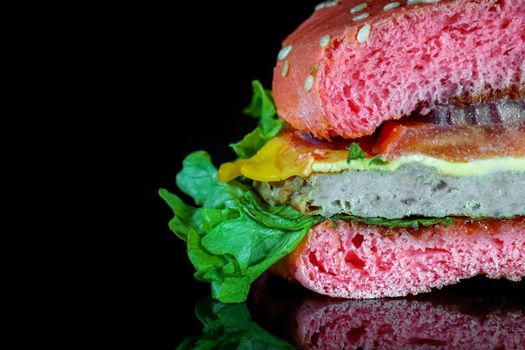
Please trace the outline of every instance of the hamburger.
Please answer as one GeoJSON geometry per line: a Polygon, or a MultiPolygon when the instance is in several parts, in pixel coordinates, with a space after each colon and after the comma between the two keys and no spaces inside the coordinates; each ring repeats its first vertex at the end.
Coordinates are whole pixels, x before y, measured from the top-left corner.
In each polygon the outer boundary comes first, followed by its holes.
{"type": "Polygon", "coordinates": [[[176,213],[169,227],[188,244],[188,255],[196,269],[195,278],[211,283],[213,297],[223,302],[243,302],[251,285],[266,269],[324,295],[347,298],[395,297],[426,292],[478,275],[519,281],[525,274],[525,3],[520,0],[413,0],[404,1],[343,0],[321,2],[311,17],[284,41],[277,60],[271,92],[254,81],[254,97],[245,112],[259,121],[256,129],[231,146],[239,158],[216,169],[206,151],[195,152],[186,158],[176,180],[180,190],[194,199],[194,205],[185,204],[180,197],[161,188],[160,195],[176,213]]]}

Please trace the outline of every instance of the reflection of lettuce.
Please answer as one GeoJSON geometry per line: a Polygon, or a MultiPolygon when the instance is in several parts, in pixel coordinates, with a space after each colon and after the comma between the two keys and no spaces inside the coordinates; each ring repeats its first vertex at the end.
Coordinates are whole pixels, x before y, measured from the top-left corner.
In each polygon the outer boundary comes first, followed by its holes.
{"type": "Polygon", "coordinates": [[[216,349],[244,349],[248,350],[261,349],[295,349],[290,344],[272,335],[253,322],[247,308],[246,304],[238,304],[228,305],[213,301],[209,299],[205,299],[197,304],[195,311],[196,316],[202,323],[204,327],[202,333],[198,336],[187,339],[177,347],[177,350],[195,349],[199,350],[216,349]]]}
{"type": "Polygon", "coordinates": [[[306,217],[289,206],[270,206],[262,202],[256,195],[243,185],[234,181],[224,185],[216,179],[216,170],[207,153],[200,151],[189,155],[184,161],[184,167],[177,177],[177,185],[185,193],[194,199],[195,203],[202,207],[198,208],[186,204],[177,196],[164,189],[160,190],[160,195],[173,209],[175,216],[170,223],[170,228],[182,239],[187,241],[189,257],[196,270],[195,277],[200,280],[212,283],[212,297],[227,303],[245,301],[252,282],[275,263],[294,250],[312,225],[316,222],[317,218],[306,217]]]}

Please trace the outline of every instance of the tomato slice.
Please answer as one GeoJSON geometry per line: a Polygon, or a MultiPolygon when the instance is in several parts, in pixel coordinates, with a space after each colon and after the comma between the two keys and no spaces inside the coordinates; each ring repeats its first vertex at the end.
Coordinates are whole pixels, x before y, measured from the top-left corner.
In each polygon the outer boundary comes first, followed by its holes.
{"type": "Polygon", "coordinates": [[[271,140],[252,158],[223,164],[219,170],[218,177],[222,182],[228,182],[242,175],[258,181],[280,181],[293,176],[309,176],[316,161],[333,164],[347,160],[349,146],[356,141],[369,159],[379,154],[383,160],[392,160],[403,156],[417,154],[455,162],[466,162],[492,158],[515,157],[525,157],[525,123],[508,125],[499,124],[493,125],[458,126],[440,125],[415,121],[389,121],[384,124],[376,135],[353,140],[337,139],[325,141],[315,139],[310,136],[288,128],[279,136],[271,140]]]}
{"type": "Polygon", "coordinates": [[[446,160],[460,162],[466,162],[479,159],[485,159],[499,157],[520,157],[525,156],[525,123],[502,125],[504,124],[461,126],[439,125],[419,122],[385,122],[372,147],[372,153],[381,155],[386,159],[392,159],[411,154],[420,154],[446,160]]]}

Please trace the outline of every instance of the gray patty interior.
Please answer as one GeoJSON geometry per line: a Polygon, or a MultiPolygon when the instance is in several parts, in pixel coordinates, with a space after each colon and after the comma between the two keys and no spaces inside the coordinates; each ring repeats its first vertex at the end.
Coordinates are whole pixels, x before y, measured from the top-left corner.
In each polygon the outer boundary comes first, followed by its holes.
{"type": "Polygon", "coordinates": [[[295,178],[279,183],[256,183],[256,187],[266,201],[272,204],[290,204],[308,215],[321,215],[327,217],[342,213],[365,217],[400,218],[410,216],[444,217],[450,216],[489,217],[498,218],[525,215],[525,172],[494,172],[482,176],[452,177],[440,175],[436,169],[414,163],[405,165],[393,173],[374,171],[348,171],[336,174],[314,174],[307,179],[295,178]]]}

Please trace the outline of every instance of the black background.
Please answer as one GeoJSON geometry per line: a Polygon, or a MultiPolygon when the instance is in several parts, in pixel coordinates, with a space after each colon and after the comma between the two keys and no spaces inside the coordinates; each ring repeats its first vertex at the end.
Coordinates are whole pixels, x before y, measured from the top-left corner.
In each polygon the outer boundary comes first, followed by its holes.
{"type": "MultiPolygon", "coordinates": [[[[311,14],[318,0],[267,0],[263,1],[191,1],[162,4],[147,3],[79,4],[67,6],[60,4],[21,5],[21,11],[8,13],[16,23],[6,35],[14,44],[6,57],[12,60],[5,70],[15,75],[4,100],[17,112],[5,115],[2,144],[7,163],[2,170],[8,175],[5,201],[9,209],[3,214],[5,243],[1,245],[3,313],[13,323],[33,323],[43,328],[56,322],[70,327],[72,331],[52,333],[59,337],[74,336],[76,342],[109,345],[107,338],[98,342],[97,335],[111,336],[117,349],[127,344],[153,349],[172,349],[188,335],[200,332],[201,326],[194,316],[194,303],[209,295],[209,286],[193,280],[193,269],[186,256],[185,246],[167,227],[172,214],[156,193],[161,186],[175,192],[175,175],[180,169],[183,158],[192,151],[203,149],[210,153],[216,165],[235,158],[227,144],[238,140],[255,127],[254,121],[240,113],[250,100],[252,79],[259,79],[270,88],[274,64],[283,39],[311,14]]],[[[524,293],[525,284],[491,283],[478,279],[453,289],[464,293],[489,291],[495,295],[502,289],[520,299],[524,293]]],[[[13,348],[13,339],[24,338],[18,343],[36,342],[29,332],[17,331],[4,339],[13,348]]]]}
{"type": "Polygon", "coordinates": [[[195,302],[209,295],[209,286],[196,282],[183,243],[167,227],[172,214],[157,194],[160,186],[176,192],[175,177],[185,156],[191,152],[202,149],[210,152],[216,165],[235,157],[228,144],[239,140],[256,126],[254,120],[241,114],[252,96],[251,81],[257,78],[270,88],[275,61],[283,39],[314,11],[315,1],[268,1],[190,1],[159,4],[142,2],[22,5],[11,13],[16,24],[9,33],[9,72],[14,76],[5,99],[14,111],[5,121],[2,142],[3,155],[8,162],[3,168],[8,177],[3,194],[9,210],[2,216],[8,227],[1,233],[6,242],[1,245],[3,312],[24,321],[46,324],[55,318],[70,325],[74,319],[104,329],[127,328],[119,342],[140,343],[148,348],[173,349],[186,335],[199,332],[202,328],[194,316],[195,302]]]}
{"type": "MultiPolygon", "coordinates": [[[[255,127],[254,120],[242,114],[242,109],[249,104],[252,92],[250,83],[254,79],[260,79],[266,87],[270,87],[277,54],[285,37],[313,12],[316,1],[270,1],[216,2],[194,2],[176,3],[175,7],[148,8],[132,21],[133,34],[123,29],[123,34],[134,56],[126,59],[127,74],[123,74],[131,96],[123,99],[129,116],[119,114],[123,121],[116,132],[125,140],[120,153],[118,148],[114,162],[119,162],[124,154],[130,169],[125,198],[137,204],[138,211],[126,213],[130,231],[125,232],[115,248],[124,253],[131,265],[125,262],[116,279],[124,277],[129,288],[122,296],[114,296],[119,303],[130,297],[129,309],[122,305],[127,313],[140,324],[158,324],[161,328],[151,337],[171,348],[187,335],[200,332],[201,326],[192,314],[195,303],[209,294],[209,286],[194,280],[192,267],[187,258],[184,244],[170,232],[167,225],[172,213],[157,195],[158,188],[163,187],[176,192],[175,175],[180,169],[183,158],[192,151],[203,149],[209,152],[216,165],[234,159],[234,154],[227,145],[240,139],[255,127]]],[[[109,283],[115,283],[110,276],[109,283]]]]}

